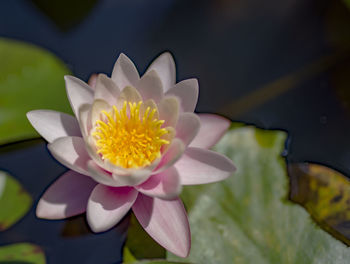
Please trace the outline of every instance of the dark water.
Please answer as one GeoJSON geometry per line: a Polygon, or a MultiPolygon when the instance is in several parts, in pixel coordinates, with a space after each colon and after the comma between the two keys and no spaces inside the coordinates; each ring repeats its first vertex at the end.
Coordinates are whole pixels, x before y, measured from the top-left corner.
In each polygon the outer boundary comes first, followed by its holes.
{"type": "MultiPolygon", "coordinates": [[[[115,60],[120,52],[126,53],[135,63],[140,71],[144,71],[150,61],[163,51],[170,50],[174,56],[177,64],[178,80],[193,77],[198,78],[200,83],[200,96],[197,112],[218,112],[230,118],[268,129],[283,129],[289,132],[288,160],[296,162],[303,161],[313,161],[331,166],[350,176],[350,125],[349,112],[350,94],[349,90],[350,80],[350,12],[341,1],[279,0],[261,1],[256,0],[236,1],[221,0],[213,1],[171,1],[113,0],[81,2],[80,15],[82,19],[74,22],[74,4],[63,5],[62,9],[43,5],[41,1],[13,1],[0,1],[0,36],[18,39],[39,45],[50,50],[67,63],[77,77],[87,80],[90,73],[99,72],[110,73],[115,60]],[[69,15],[68,9],[73,9],[73,16],[69,15]]],[[[119,260],[122,242],[124,238],[123,227],[100,235],[87,234],[80,237],[62,238],[61,233],[65,222],[36,220],[32,210],[21,222],[0,236],[0,244],[21,241],[32,241],[44,247],[50,263],[112,263],[119,260]]],[[[0,156],[0,168],[8,171],[20,180],[36,200],[43,191],[64,169],[49,156],[43,142],[32,144],[25,143],[2,148],[0,156]]],[[[67,1],[49,1],[53,3],[63,3],[67,1]]]]}

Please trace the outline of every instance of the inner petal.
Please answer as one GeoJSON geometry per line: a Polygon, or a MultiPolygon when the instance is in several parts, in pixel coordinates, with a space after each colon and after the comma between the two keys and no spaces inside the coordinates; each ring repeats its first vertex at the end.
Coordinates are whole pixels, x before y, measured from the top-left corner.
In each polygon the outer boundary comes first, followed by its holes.
{"type": "Polygon", "coordinates": [[[168,135],[170,133],[168,128],[161,128],[165,121],[158,119],[158,109],[150,106],[144,107],[142,100],[137,103],[124,101],[123,107],[119,110],[115,105],[110,112],[104,110],[100,112],[100,119],[96,120],[92,135],[94,139],[97,150],[101,157],[118,166],[125,168],[136,168],[143,167],[148,165],[161,156],[161,147],[170,143],[168,135]]]}

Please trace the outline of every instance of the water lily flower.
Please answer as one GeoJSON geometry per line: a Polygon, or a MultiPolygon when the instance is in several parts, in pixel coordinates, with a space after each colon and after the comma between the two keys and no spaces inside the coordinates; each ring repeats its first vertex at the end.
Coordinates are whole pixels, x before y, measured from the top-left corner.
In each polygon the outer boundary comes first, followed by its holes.
{"type": "Polygon", "coordinates": [[[49,110],[36,110],[29,112],[27,116],[32,125],[48,142],[48,149],[57,160],[70,169],[56,180],[47,190],[38,203],[36,213],[38,217],[48,219],[62,219],[86,212],[88,224],[94,232],[106,231],[118,223],[131,208],[142,227],[161,245],[176,255],[184,257],[188,255],[190,248],[190,229],[186,212],[183,204],[179,197],[182,185],[204,184],[219,181],[228,177],[235,169],[231,161],[224,156],[209,149],[220,139],[231,123],[227,119],[211,114],[195,114],[194,110],[198,99],[198,83],[196,79],[189,79],[176,83],[175,64],[170,53],[163,53],[150,65],[145,74],[141,77],[131,60],[122,53],[116,62],[110,78],[103,74],[99,74],[92,87],[74,76],[65,76],[67,95],[75,116],[49,110]]]}

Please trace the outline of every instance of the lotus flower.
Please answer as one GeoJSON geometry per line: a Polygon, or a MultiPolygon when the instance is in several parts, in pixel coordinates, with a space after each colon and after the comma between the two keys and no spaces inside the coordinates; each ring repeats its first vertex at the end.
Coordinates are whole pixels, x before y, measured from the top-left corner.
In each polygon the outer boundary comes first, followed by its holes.
{"type": "Polygon", "coordinates": [[[190,229],[186,212],[183,204],[179,197],[182,185],[204,184],[224,180],[236,169],[228,158],[209,149],[219,140],[231,124],[227,119],[211,114],[195,114],[194,110],[198,99],[198,83],[196,79],[189,79],[176,83],[175,64],[170,53],[163,53],[150,66],[141,78],[132,61],[126,55],[121,54],[115,64],[111,78],[103,74],[99,74],[93,87],[72,76],[65,76],[67,94],[75,116],[49,110],[35,110],[28,113],[27,117],[35,129],[49,142],[48,149],[57,160],[70,169],[56,180],[47,190],[38,203],[36,213],[38,217],[48,219],[62,219],[86,212],[88,224],[94,232],[101,232],[109,229],[118,223],[131,208],[142,226],[154,240],[168,250],[181,257],[187,256],[190,249],[190,229]]]}

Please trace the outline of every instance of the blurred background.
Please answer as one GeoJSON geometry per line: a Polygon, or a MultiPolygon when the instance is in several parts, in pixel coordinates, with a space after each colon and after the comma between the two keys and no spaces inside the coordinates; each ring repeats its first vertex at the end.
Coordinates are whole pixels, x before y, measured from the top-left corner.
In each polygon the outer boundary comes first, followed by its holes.
{"type": "MultiPolygon", "coordinates": [[[[52,53],[62,61],[74,75],[86,81],[92,73],[102,72],[110,74],[116,58],[122,52],[129,56],[142,74],[156,56],[165,51],[170,51],[174,56],[177,66],[177,81],[195,76],[200,82],[200,96],[196,111],[218,113],[235,121],[239,121],[266,129],[281,129],[288,132],[289,138],[286,149],[287,160],[293,162],[311,161],[324,164],[350,175],[350,21],[350,0],[287,0],[283,1],[233,0],[191,0],[84,0],[59,0],[55,1],[35,0],[0,1],[0,38],[7,38],[35,45],[52,53]]],[[[95,263],[102,258],[105,263],[118,263],[121,259],[121,251],[128,219],[109,232],[93,236],[86,228],[83,216],[65,221],[46,221],[36,219],[34,213],[36,202],[47,186],[66,170],[47,153],[45,142],[41,139],[29,140],[24,136],[20,142],[13,140],[3,141],[0,150],[0,169],[8,172],[21,183],[33,198],[33,209],[14,226],[0,233],[0,245],[24,241],[32,242],[44,248],[49,263],[95,263]]],[[[0,128],[6,117],[1,112],[6,113],[6,105],[2,103],[1,96],[6,96],[9,87],[1,84],[10,77],[0,73],[0,128]]],[[[0,46],[0,69],[3,70],[13,66],[1,62],[6,60],[0,46]]],[[[17,98],[25,111],[31,110],[26,98],[17,98]]],[[[63,77],[58,83],[64,92],[63,77]]]]}

